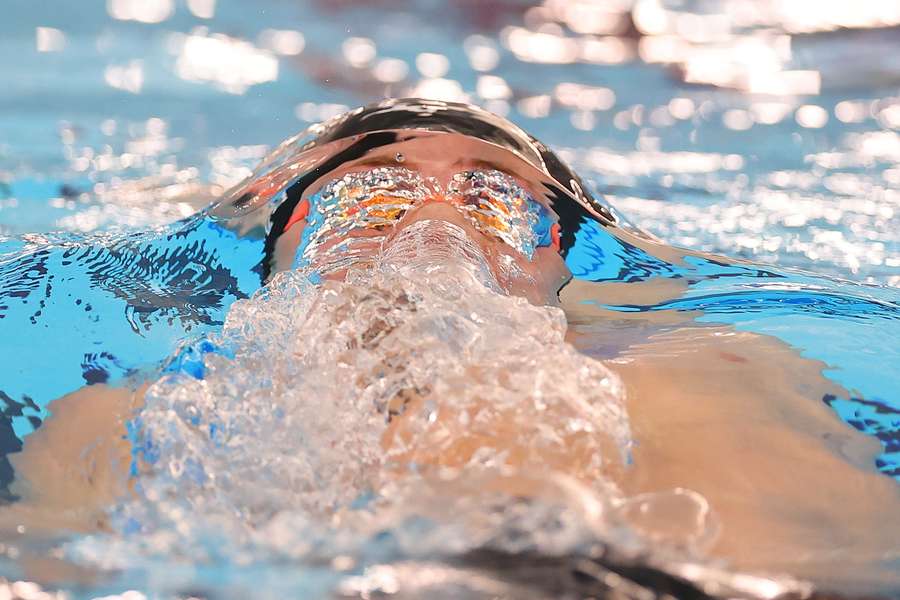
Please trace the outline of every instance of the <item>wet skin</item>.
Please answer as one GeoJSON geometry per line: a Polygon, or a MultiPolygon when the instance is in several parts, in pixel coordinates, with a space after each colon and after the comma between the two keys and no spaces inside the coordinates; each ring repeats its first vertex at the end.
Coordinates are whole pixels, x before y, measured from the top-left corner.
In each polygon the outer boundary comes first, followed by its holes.
{"type": "Polygon", "coordinates": [[[823,376],[826,364],[800,357],[795,349],[774,338],[720,326],[699,325],[692,314],[672,312],[623,314],[578,302],[599,292],[613,304],[618,298],[650,303],[678,296],[682,284],[666,280],[636,284],[609,283],[594,288],[575,281],[561,293],[569,325],[567,339],[578,349],[591,355],[597,338],[596,323],[602,323],[612,335],[623,327],[645,327],[656,332],[633,344],[607,365],[622,377],[627,390],[626,401],[635,441],[632,464],[618,482],[627,495],[687,486],[706,497],[721,527],[709,553],[743,569],[790,573],[847,592],[876,594],[900,586],[900,577],[896,568],[900,523],[887,517],[900,511],[900,486],[871,467],[881,450],[879,442],[839,422],[824,403],[814,401],[828,394],[847,396],[847,392],[823,376]]]}
{"type": "MultiPolygon", "coordinates": [[[[483,252],[498,282],[509,292],[540,304],[562,304],[570,323],[569,341],[588,355],[598,327],[613,336],[627,327],[644,327],[647,332],[609,364],[624,380],[636,445],[631,466],[609,471],[626,494],[664,491],[678,487],[694,489],[706,497],[721,522],[721,532],[710,552],[739,568],[778,572],[783,570],[848,589],[899,583],[890,563],[896,559],[900,525],[884,516],[900,511],[900,491],[893,482],[868,468],[878,450],[876,442],[841,425],[818,399],[825,393],[847,394],[822,376],[823,364],[801,358],[792,348],[765,336],[694,324],[689,314],[672,311],[626,315],[584,305],[584,298],[620,298],[639,305],[680,296],[681,288],[671,280],[638,284],[596,284],[574,281],[557,293],[570,276],[554,246],[538,248],[531,261],[475,227],[439,194],[406,213],[392,228],[350,234],[379,237],[385,246],[406,227],[423,220],[445,220],[461,227],[483,252]],[[512,260],[518,268],[510,272],[503,264],[512,260]]],[[[25,499],[0,513],[0,525],[8,529],[25,522],[32,529],[89,531],[103,526],[105,508],[128,493],[129,448],[123,439],[125,422],[139,410],[141,392],[91,385],[55,402],[47,425],[26,439],[24,451],[14,459],[19,477],[14,490],[25,499]]],[[[445,156],[471,156],[477,148],[464,143],[449,149],[440,138],[425,138],[408,147],[402,166],[443,183],[462,169],[487,168],[516,172],[515,157],[498,155],[489,161],[467,159],[448,161],[445,156]]],[[[278,241],[275,270],[289,269],[307,221],[302,202],[287,230],[278,241]]],[[[436,457],[424,448],[406,458],[421,465],[464,467],[476,449],[469,440],[436,457]]],[[[397,164],[396,149],[391,146],[328,174],[328,180],[380,166],[397,164]]],[[[554,457],[554,470],[588,484],[595,477],[578,455],[554,457]]],[[[511,430],[498,436],[511,456],[522,455],[529,441],[511,430]]],[[[393,437],[403,434],[404,419],[393,420],[384,437],[385,450],[390,453],[393,437]]],[[[525,482],[514,486],[518,493],[537,493],[537,484],[525,482]]],[[[320,180],[306,192],[306,200],[328,181],[320,180]]],[[[326,277],[338,280],[347,274],[339,269],[326,277]]]]}
{"type": "MultiPolygon", "coordinates": [[[[694,327],[689,323],[630,348],[620,359],[608,364],[624,381],[635,443],[632,466],[609,472],[627,495],[687,488],[701,493],[709,502],[721,529],[709,552],[737,568],[774,573],[786,571],[838,589],[864,592],[899,584],[892,563],[896,555],[897,524],[883,517],[900,509],[900,494],[895,483],[868,467],[879,448],[873,440],[837,422],[824,405],[808,401],[810,393],[841,392],[821,375],[823,364],[800,358],[792,349],[774,339],[721,327],[694,327]]],[[[106,508],[128,494],[129,446],[123,439],[126,422],[140,406],[140,392],[100,385],[88,387],[55,402],[49,425],[29,437],[15,464],[22,477],[15,488],[26,500],[0,513],[0,526],[8,531],[25,522],[31,531],[89,531],[104,527],[106,508]]],[[[405,458],[421,465],[463,468],[478,448],[466,431],[458,430],[460,443],[438,456],[423,448],[405,458]]],[[[558,472],[589,484],[595,475],[576,454],[552,459],[558,472]]],[[[515,456],[527,456],[527,440],[509,430],[491,442],[515,456]]],[[[542,494],[541,479],[529,481],[504,481],[499,488],[517,494],[542,494]]],[[[405,420],[396,418],[384,434],[385,452],[390,452],[394,437],[402,434],[405,420]]],[[[579,348],[578,313],[571,315],[570,341],[579,348]]],[[[668,527],[644,532],[666,538],[668,527]]],[[[458,420],[445,413],[449,432],[458,420]]],[[[659,313],[659,320],[676,320],[678,316],[659,313]]]]}
{"type": "MultiPolygon", "coordinates": [[[[324,185],[347,174],[364,172],[376,167],[401,167],[417,172],[423,179],[437,183],[438,189],[445,190],[453,175],[468,170],[497,170],[509,174],[534,171],[511,153],[499,149],[494,153],[485,150],[485,144],[465,137],[437,135],[421,137],[375,150],[328,173],[308,188],[290,220],[290,225],[276,243],[276,271],[289,268],[292,264],[308,218],[309,200],[324,185]],[[461,157],[448,162],[447,156],[461,157]]],[[[449,205],[444,195],[440,191],[408,212],[389,230],[354,230],[349,237],[376,237],[389,244],[391,238],[413,223],[427,219],[442,219],[462,227],[473,241],[477,243],[487,258],[496,278],[505,284],[507,292],[524,297],[537,304],[556,304],[558,291],[571,276],[558,252],[558,247],[539,247],[530,261],[510,247],[476,229],[460,212],[449,205]],[[502,263],[512,261],[518,267],[513,277],[503,277],[511,272],[502,268],[502,263]]],[[[526,181],[518,177],[518,183],[530,191],[535,198],[542,197],[542,190],[536,188],[539,177],[526,181]]],[[[327,276],[333,279],[342,279],[346,271],[338,271],[327,276]]]]}

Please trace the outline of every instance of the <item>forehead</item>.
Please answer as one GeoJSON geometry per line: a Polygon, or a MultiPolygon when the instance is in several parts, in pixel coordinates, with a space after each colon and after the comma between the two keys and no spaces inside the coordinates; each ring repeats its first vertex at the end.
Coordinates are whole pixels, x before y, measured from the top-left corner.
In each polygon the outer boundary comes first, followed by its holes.
{"type": "Polygon", "coordinates": [[[541,145],[524,131],[508,120],[472,105],[415,98],[391,99],[356,109],[338,117],[328,124],[319,135],[319,142],[326,143],[345,138],[355,137],[377,131],[409,131],[441,133],[481,140],[520,154],[526,160],[537,166],[545,167],[541,145]]]}
{"type": "Polygon", "coordinates": [[[401,138],[394,143],[374,148],[354,162],[364,164],[385,161],[397,162],[398,157],[406,164],[434,164],[459,165],[482,162],[497,165],[505,165],[511,168],[524,166],[528,164],[510,150],[488,144],[483,141],[464,136],[432,132],[427,133],[418,132],[401,138]]]}
{"type": "MultiPolygon", "coordinates": [[[[396,156],[380,156],[374,155],[348,164],[346,169],[332,172],[332,175],[366,170],[374,168],[397,167],[419,172],[423,176],[435,175],[432,162],[414,158],[409,160],[405,156],[399,161],[396,156]]],[[[440,171],[453,175],[460,171],[473,170],[493,170],[503,172],[515,177],[515,173],[508,173],[508,169],[504,168],[504,164],[488,160],[467,158],[462,157],[452,161],[445,161],[440,164],[440,171]]]]}
{"type": "Polygon", "coordinates": [[[463,136],[434,133],[424,135],[420,134],[399,140],[395,143],[371,149],[358,159],[347,162],[339,168],[326,173],[306,189],[305,195],[309,196],[318,192],[322,187],[346,174],[381,167],[401,167],[417,173],[423,177],[432,177],[443,183],[459,172],[470,170],[494,170],[502,172],[514,179],[521,187],[542,204],[549,208],[545,195],[544,181],[539,172],[528,163],[507,149],[492,146],[481,141],[463,136]]]}

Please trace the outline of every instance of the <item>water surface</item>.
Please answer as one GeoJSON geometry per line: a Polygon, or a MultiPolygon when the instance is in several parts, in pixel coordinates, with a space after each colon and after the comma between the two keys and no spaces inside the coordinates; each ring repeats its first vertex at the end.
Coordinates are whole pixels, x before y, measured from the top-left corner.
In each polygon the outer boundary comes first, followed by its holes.
{"type": "MultiPolygon", "coordinates": [[[[611,237],[600,227],[580,227],[566,265],[589,289],[569,288],[567,339],[589,356],[610,361],[629,387],[636,465],[657,464],[648,436],[695,435],[652,419],[698,398],[698,365],[712,365],[706,381],[733,382],[698,405],[699,424],[723,397],[760,410],[727,415],[719,429],[768,414],[755,401],[769,394],[795,398],[796,416],[775,405],[773,421],[791,446],[804,429],[816,450],[775,445],[772,431],[762,436],[786,458],[769,466],[726,454],[727,440],[698,445],[700,453],[737,472],[783,468],[809,459],[797,481],[834,490],[820,507],[797,495],[804,516],[774,515],[756,546],[728,547],[740,527],[727,524],[717,552],[752,569],[765,554],[794,574],[820,577],[835,564],[896,565],[897,550],[889,535],[897,472],[897,317],[898,295],[896,73],[871,50],[891,41],[892,10],[860,8],[853,18],[830,4],[805,12],[711,4],[663,7],[650,1],[603,8],[587,3],[464,5],[438,21],[430,5],[269,5],[251,10],[236,4],[113,3],[92,8],[12,6],[2,43],[20,60],[2,63],[10,87],[2,131],[4,309],[4,357],[5,448],[15,451],[48,416],[48,403],[82,386],[148,378],[176,351],[175,371],[194,372],[210,348],[178,345],[221,330],[233,302],[246,299],[261,283],[252,232],[188,216],[243,177],[278,141],[309,124],[384,95],[416,95],[477,102],[510,118],[558,150],[621,220],[693,252],[675,251],[627,232],[611,237]],[[793,561],[791,539],[839,549],[834,556],[793,561]],[[823,519],[821,514],[858,500],[857,489],[872,490],[873,506],[823,519]],[[641,397],[662,406],[656,411],[638,410],[641,397]],[[826,526],[799,525],[816,514],[826,526]],[[815,470],[836,475],[813,483],[815,470]],[[671,362],[686,364],[682,381],[671,362]],[[764,376],[771,388],[750,385],[764,376]]],[[[638,468],[624,485],[628,494],[704,484],[682,472],[645,473],[638,468]]],[[[274,592],[318,585],[315,574],[259,573],[252,570],[234,577],[264,577],[274,592]]],[[[701,492],[721,514],[763,514],[779,511],[763,502],[750,513],[723,497],[720,481],[701,492]]],[[[124,581],[154,587],[152,571],[141,559],[124,581]]],[[[847,589],[879,588],[881,574],[857,581],[837,573],[847,589]]],[[[223,564],[233,569],[236,555],[226,552],[199,580],[215,581],[223,564]]],[[[253,473],[263,449],[250,445],[248,471],[253,473]]],[[[216,538],[188,534],[186,538],[214,550],[216,538]]],[[[305,532],[305,523],[278,530],[305,532]]],[[[673,537],[693,539],[693,528],[673,537]]],[[[253,426],[277,432],[279,424],[253,426]]]]}

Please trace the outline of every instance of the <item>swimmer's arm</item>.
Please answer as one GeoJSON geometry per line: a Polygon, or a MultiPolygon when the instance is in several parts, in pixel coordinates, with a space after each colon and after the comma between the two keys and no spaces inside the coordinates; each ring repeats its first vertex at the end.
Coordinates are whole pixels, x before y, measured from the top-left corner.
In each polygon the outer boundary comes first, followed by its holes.
{"type": "Polygon", "coordinates": [[[29,529],[90,531],[103,528],[105,510],[117,500],[128,494],[131,448],[126,436],[126,423],[143,402],[145,386],[135,390],[98,384],[84,387],[53,402],[49,407],[51,415],[39,429],[25,438],[23,451],[10,456],[16,473],[10,491],[21,499],[0,511],[0,529],[11,529],[23,524],[29,529]]]}

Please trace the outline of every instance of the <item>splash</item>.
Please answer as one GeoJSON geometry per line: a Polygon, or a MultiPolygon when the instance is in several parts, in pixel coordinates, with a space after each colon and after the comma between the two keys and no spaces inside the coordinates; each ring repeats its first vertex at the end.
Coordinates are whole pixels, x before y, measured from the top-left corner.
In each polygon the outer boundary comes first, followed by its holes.
{"type": "MultiPolygon", "coordinates": [[[[581,305],[615,314],[696,313],[696,321],[734,322],[796,340],[798,348],[836,350],[844,374],[879,373],[862,381],[874,397],[892,381],[891,372],[859,347],[887,348],[898,306],[891,292],[664,246],[624,223],[541,143],[502,119],[468,106],[413,100],[392,100],[353,111],[286,142],[244,181],[203,212],[155,232],[86,239],[9,240],[3,250],[9,339],[28,336],[33,352],[52,359],[52,381],[29,352],[9,345],[3,362],[26,412],[10,402],[14,434],[23,436],[40,423],[46,401],[79,385],[141,375],[155,378],[172,348],[188,337],[201,340],[182,349],[153,388],[133,429],[136,498],[115,510],[111,534],[70,545],[71,555],[91,565],[131,569],[130,585],[178,566],[233,571],[252,565],[294,596],[305,583],[286,580],[282,561],[307,566],[350,556],[355,564],[454,557],[486,549],[521,556],[579,555],[599,541],[614,549],[687,559],[707,547],[715,533],[705,499],[687,491],[625,499],[612,483],[630,445],[620,383],[602,364],[577,354],[565,344],[562,312],[501,294],[515,283],[557,290],[571,277],[591,291],[581,305]],[[677,294],[640,303],[606,297],[604,284],[678,284],[677,294]],[[403,220],[406,212],[445,216],[456,208],[457,224],[403,220]],[[466,238],[473,233],[519,252],[497,256],[466,238]],[[446,185],[445,208],[422,183],[435,176],[446,185]],[[350,172],[386,162],[404,164],[389,171],[350,172]],[[354,236],[370,224],[374,235],[354,236]]],[[[853,414],[862,402],[827,396],[824,400],[856,428],[876,431],[890,457],[892,425],[853,414]]],[[[707,585],[709,575],[692,562],[684,577],[707,585]]],[[[595,322],[573,324],[572,339],[585,332],[598,339],[595,322]]],[[[629,344],[611,335],[616,351],[598,355],[612,358],[629,344]]],[[[893,458],[884,458],[878,467],[895,475],[893,458]]],[[[216,591],[226,584],[213,578],[206,583],[216,591]]],[[[744,575],[722,574],[733,583],[744,575]]]]}
{"type": "Polygon", "coordinates": [[[380,247],[384,235],[411,210],[431,201],[442,201],[454,206],[475,229],[502,242],[531,261],[538,246],[550,244],[552,220],[548,211],[509,175],[495,170],[463,171],[453,174],[445,188],[440,181],[401,167],[380,167],[360,172],[352,172],[331,181],[307,201],[308,205],[298,213],[307,224],[299,249],[299,265],[314,268],[320,272],[339,269],[359,261],[380,247]]]}
{"type": "Polygon", "coordinates": [[[531,549],[565,551],[609,525],[605,509],[622,498],[607,475],[626,460],[631,438],[619,379],[602,363],[581,355],[563,341],[566,324],[562,311],[501,294],[480,250],[459,227],[444,221],[424,220],[401,231],[372,265],[350,272],[346,281],[311,282],[315,275],[301,270],[280,273],[264,290],[231,306],[221,335],[204,341],[202,368],[169,373],[150,388],[135,427],[136,467],[140,472],[136,500],[121,507],[114,518],[116,536],[77,543],[75,554],[106,567],[135,567],[149,556],[182,556],[197,561],[283,555],[300,558],[309,553],[334,552],[353,541],[356,550],[379,531],[395,531],[407,554],[470,549],[492,540],[528,537],[531,549]],[[548,506],[564,506],[576,497],[582,516],[563,527],[551,518],[548,506]],[[401,533],[414,517],[434,522],[420,536],[401,533]],[[438,495],[460,511],[434,513],[438,495]],[[547,499],[534,504],[528,496],[547,499]],[[539,526],[553,521],[555,529],[539,526]]]}

